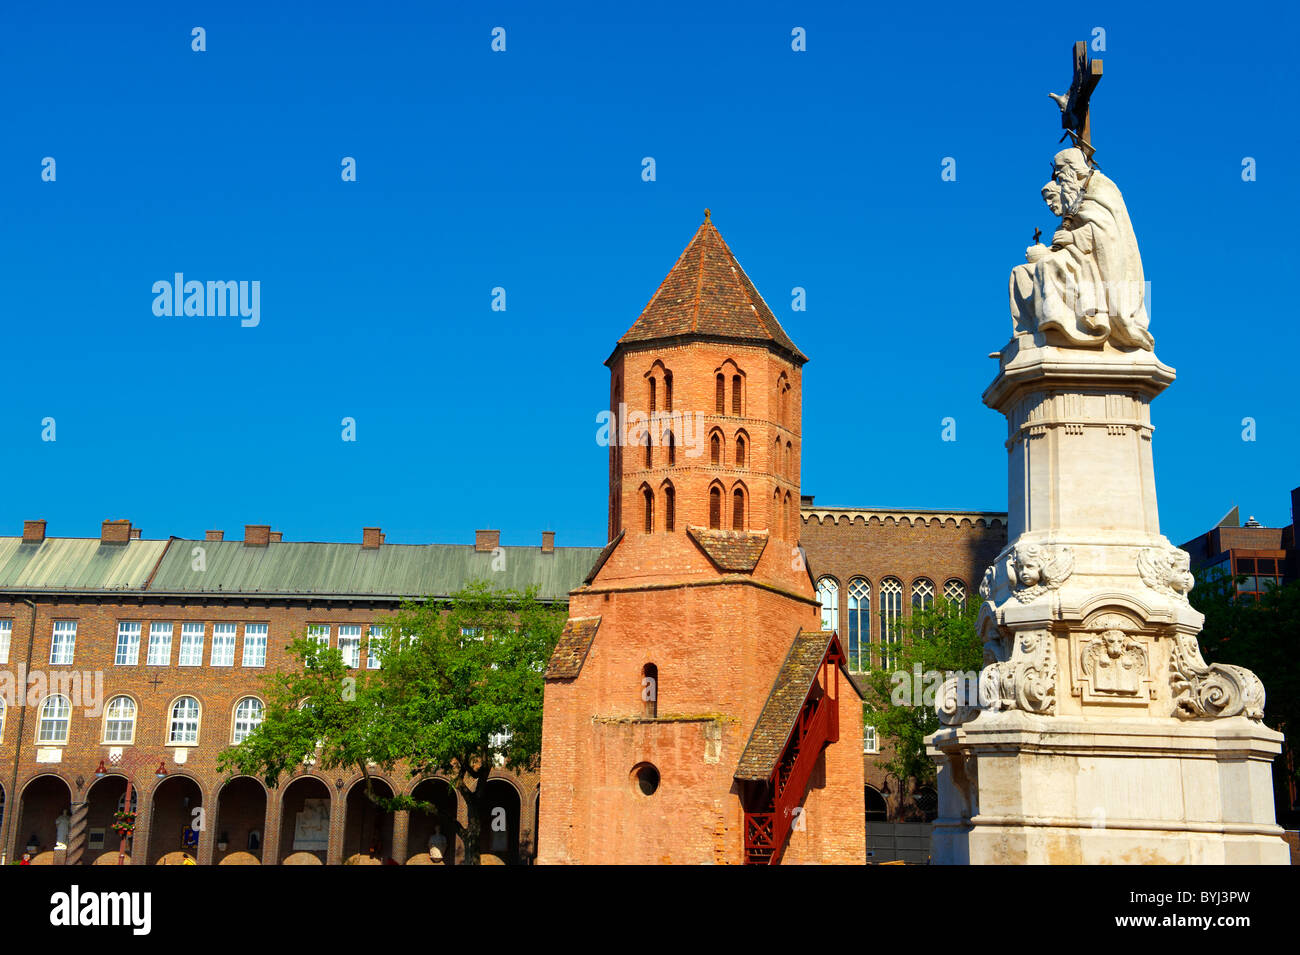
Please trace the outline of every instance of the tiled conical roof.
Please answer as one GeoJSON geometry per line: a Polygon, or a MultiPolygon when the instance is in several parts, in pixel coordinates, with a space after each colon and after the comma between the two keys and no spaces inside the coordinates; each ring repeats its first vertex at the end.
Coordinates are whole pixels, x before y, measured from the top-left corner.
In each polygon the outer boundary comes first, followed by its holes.
{"type": "Polygon", "coordinates": [[[707,209],[704,221],[637,320],[619,341],[619,345],[684,336],[730,339],[752,342],[770,342],[803,364],[807,359],[793,343],[738,262],[712,222],[707,209]]]}

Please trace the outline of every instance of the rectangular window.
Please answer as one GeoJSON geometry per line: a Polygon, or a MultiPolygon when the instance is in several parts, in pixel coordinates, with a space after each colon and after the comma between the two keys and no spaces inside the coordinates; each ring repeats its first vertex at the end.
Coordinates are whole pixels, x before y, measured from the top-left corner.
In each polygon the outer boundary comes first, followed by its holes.
{"type": "Polygon", "coordinates": [[[345,665],[352,668],[359,667],[360,663],[359,659],[361,635],[361,625],[340,625],[339,630],[338,646],[343,656],[345,665]]]}
{"type": "Polygon", "coordinates": [[[72,665],[74,656],[77,626],[77,621],[54,621],[53,626],[50,661],[50,665],[72,665]]]}
{"type": "Polygon", "coordinates": [[[369,629],[369,636],[367,658],[367,669],[381,669],[380,648],[387,637],[387,629],[371,625],[369,629]]]}
{"type": "Polygon", "coordinates": [[[0,664],[7,664],[9,660],[9,656],[11,643],[13,621],[10,619],[0,620],[0,664]]]}
{"type": "Polygon", "coordinates": [[[187,623],[182,624],[180,649],[178,665],[184,667],[201,665],[202,661],[205,627],[204,623],[187,623]]]}
{"type": "Polygon", "coordinates": [[[233,623],[215,623],[213,630],[213,641],[211,650],[210,665],[215,666],[233,666],[234,662],[237,624],[233,623]]]}
{"type": "Polygon", "coordinates": [[[134,622],[121,621],[118,626],[117,641],[114,665],[137,665],[138,661],[142,626],[140,622],[134,622]]]}
{"type": "Polygon", "coordinates": [[[864,724],[863,731],[863,750],[864,754],[875,754],[879,752],[879,747],[876,735],[876,727],[864,724]]]}
{"type": "Polygon", "coordinates": [[[266,663],[266,655],[268,636],[268,624],[246,624],[244,630],[243,666],[248,667],[264,667],[266,663]]]}
{"type": "Polygon", "coordinates": [[[151,622],[149,626],[149,644],[146,664],[153,666],[170,666],[173,631],[173,624],[169,622],[151,622]]]}
{"type": "Polygon", "coordinates": [[[308,624],[308,638],[314,641],[323,648],[329,648],[331,639],[331,629],[330,625],[313,624],[308,624]]]}

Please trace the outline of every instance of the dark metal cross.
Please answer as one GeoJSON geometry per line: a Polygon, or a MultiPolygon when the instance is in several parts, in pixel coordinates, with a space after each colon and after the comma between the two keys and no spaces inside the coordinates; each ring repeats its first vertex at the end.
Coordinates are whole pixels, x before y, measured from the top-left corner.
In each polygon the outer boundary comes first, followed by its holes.
{"type": "Polygon", "coordinates": [[[158,685],[162,682],[160,676],[155,673],[153,679],[147,682],[156,689],[158,685]]]}
{"type": "Polygon", "coordinates": [[[1095,151],[1091,142],[1089,102],[1093,91],[1102,77],[1103,65],[1102,60],[1090,60],[1087,55],[1087,43],[1079,40],[1073,47],[1073,73],[1072,82],[1067,94],[1048,94],[1057,102],[1062,114],[1061,124],[1090,162],[1095,151]]]}

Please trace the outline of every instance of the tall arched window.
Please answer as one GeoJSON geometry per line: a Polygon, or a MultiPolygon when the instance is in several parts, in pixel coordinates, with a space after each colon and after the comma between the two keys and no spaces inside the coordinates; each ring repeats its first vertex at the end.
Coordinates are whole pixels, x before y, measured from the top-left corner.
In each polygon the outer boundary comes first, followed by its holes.
{"type": "Polygon", "coordinates": [[[722,445],[721,436],[715,432],[710,436],[710,462],[714,465],[720,465],[722,462],[722,445]]]}
{"type": "Polygon", "coordinates": [[[793,456],[792,443],[787,441],[785,448],[784,473],[788,478],[793,479],[795,474],[793,467],[793,456]]]}
{"type": "Polygon", "coordinates": [[[675,436],[670,430],[667,434],[667,459],[668,466],[675,466],[676,462],[676,451],[675,436]]]}
{"type": "Polygon", "coordinates": [[[648,487],[643,487],[642,491],[644,515],[644,529],[645,533],[652,533],[654,529],[654,496],[652,490],[648,487]]]}
{"type": "Polygon", "coordinates": [[[720,487],[714,486],[709,490],[709,525],[711,529],[720,529],[721,525],[722,492],[720,487]]]}
{"type": "MultiPolygon", "coordinates": [[[[913,582],[912,589],[911,603],[913,612],[927,610],[933,607],[935,590],[933,582],[925,578],[921,578],[913,582]]],[[[922,632],[927,636],[932,636],[933,628],[925,627],[922,632]]]]}
{"type": "Polygon", "coordinates": [[[782,504],[781,493],[778,488],[774,493],[771,516],[771,531],[774,536],[784,540],[786,537],[784,525],[784,510],[782,504]]]}
{"type": "Polygon", "coordinates": [[[644,466],[648,469],[653,466],[652,445],[652,440],[651,435],[647,432],[644,436],[643,440],[644,450],[644,466]]]}
{"type": "Polygon", "coordinates": [[[255,697],[245,697],[239,701],[235,710],[233,723],[232,740],[233,744],[239,744],[251,734],[260,725],[264,718],[264,707],[261,701],[255,697]]]}
{"type": "Polygon", "coordinates": [[[136,704],[130,696],[120,695],[110,699],[105,711],[104,743],[121,743],[128,744],[134,742],[134,733],[136,718],[136,704]]]}
{"type": "Polygon", "coordinates": [[[772,470],[775,474],[780,475],[784,473],[781,466],[782,446],[781,440],[778,434],[774,441],[771,465],[772,470]]]}
{"type": "Polygon", "coordinates": [[[715,394],[715,412],[720,415],[725,413],[726,409],[725,398],[725,384],[726,380],[724,375],[720,373],[716,375],[715,394]]]}
{"type": "Polygon", "coordinates": [[[790,388],[788,380],[783,372],[778,381],[779,419],[781,425],[788,428],[790,423],[789,400],[789,396],[790,388]]]}
{"type": "Polygon", "coordinates": [[[666,412],[672,412],[673,408],[673,377],[671,371],[666,370],[664,374],[664,407],[666,412]]]}
{"type": "Polygon", "coordinates": [[[745,496],[742,488],[738,487],[733,490],[733,512],[732,516],[733,530],[741,531],[745,529],[745,496]]]}
{"type": "Polygon", "coordinates": [[[657,410],[656,405],[656,378],[652,376],[648,379],[649,393],[649,410],[652,414],[657,410]]]}
{"type": "Polygon", "coordinates": [[[848,643],[849,667],[852,672],[866,672],[870,667],[870,582],[864,578],[858,577],[850,581],[848,589],[848,643]]]}
{"type": "Polygon", "coordinates": [[[887,577],[881,582],[880,593],[880,653],[881,665],[887,669],[892,669],[896,664],[897,645],[901,637],[899,624],[901,619],[903,586],[897,578],[887,577]]]}
{"type": "Polygon", "coordinates": [[[817,596],[821,606],[821,628],[825,631],[838,629],[838,614],[839,586],[837,581],[830,577],[822,577],[817,584],[817,596]]]}
{"type": "Polygon", "coordinates": [[[737,434],[735,441],[734,460],[735,467],[740,468],[745,467],[746,459],[746,449],[747,443],[743,434],[737,434]]]}
{"type": "Polygon", "coordinates": [[[737,374],[732,376],[732,414],[737,417],[742,416],[742,380],[741,376],[737,374]]]}
{"type": "Polygon", "coordinates": [[[798,542],[799,534],[798,516],[794,499],[788,490],[785,495],[785,503],[786,517],[788,528],[787,539],[794,542],[798,542]]]}
{"type": "Polygon", "coordinates": [[[168,738],[168,745],[197,744],[199,731],[200,715],[200,705],[194,697],[185,696],[178,699],[171,707],[168,738]]]}
{"type": "Polygon", "coordinates": [[[944,582],[944,599],[960,611],[965,611],[967,595],[964,582],[954,578],[944,582]]]}
{"type": "Polygon", "coordinates": [[[38,743],[66,744],[68,742],[71,705],[67,696],[56,694],[46,698],[41,707],[37,738],[38,743]]]}
{"type": "Polygon", "coordinates": [[[673,531],[675,528],[675,490],[671,484],[666,484],[663,489],[663,494],[665,509],[665,531],[673,531]]]}
{"type": "Polygon", "coordinates": [[[657,665],[648,663],[643,666],[641,685],[641,697],[643,709],[643,717],[652,719],[657,717],[658,679],[657,665]]]}

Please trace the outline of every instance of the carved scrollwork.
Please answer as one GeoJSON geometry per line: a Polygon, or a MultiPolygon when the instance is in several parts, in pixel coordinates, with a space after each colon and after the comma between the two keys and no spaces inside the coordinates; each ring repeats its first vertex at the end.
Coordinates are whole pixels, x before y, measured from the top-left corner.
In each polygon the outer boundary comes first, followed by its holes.
{"type": "Polygon", "coordinates": [[[1185,718],[1213,718],[1243,715],[1258,722],[1262,720],[1265,701],[1265,689],[1256,675],[1247,668],[1228,664],[1205,664],[1195,636],[1190,634],[1177,634],[1174,640],[1170,663],[1170,677],[1176,715],[1185,718]]]}
{"type": "Polygon", "coordinates": [[[995,584],[996,570],[996,563],[988,567],[984,573],[982,580],[979,586],[979,592],[982,599],[987,600],[991,599],[995,584]]]}
{"type": "Polygon", "coordinates": [[[1033,544],[1017,544],[1007,562],[1007,570],[1013,586],[1013,596],[1022,603],[1028,603],[1038,598],[1048,591],[1057,589],[1070,575],[1074,568],[1075,560],[1071,547],[1033,544]]]}
{"type": "Polygon", "coordinates": [[[1144,583],[1151,589],[1183,602],[1188,602],[1188,595],[1194,584],[1194,578],[1190,571],[1190,554],[1177,547],[1147,547],[1138,552],[1137,563],[1139,573],[1144,583]]]}
{"type": "Polygon", "coordinates": [[[978,713],[979,705],[972,705],[967,680],[959,674],[948,677],[941,685],[936,700],[936,712],[941,724],[948,725],[958,725],[971,719],[978,713]]]}
{"type": "Polygon", "coordinates": [[[993,710],[1018,709],[1031,713],[1050,714],[1055,713],[1057,665],[1052,636],[1047,630],[1029,630],[1015,634],[1010,660],[988,664],[981,673],[980,690],[980,705],[993,710]]]}

